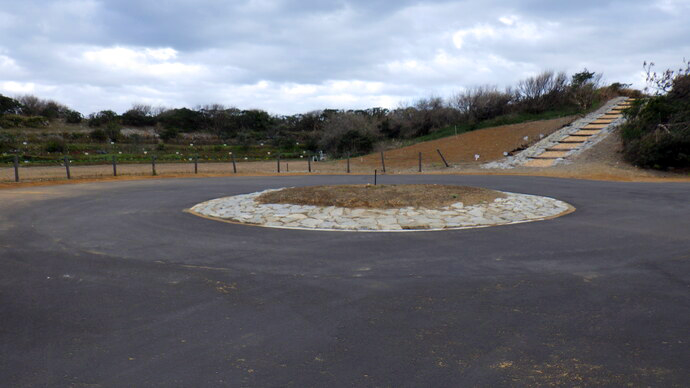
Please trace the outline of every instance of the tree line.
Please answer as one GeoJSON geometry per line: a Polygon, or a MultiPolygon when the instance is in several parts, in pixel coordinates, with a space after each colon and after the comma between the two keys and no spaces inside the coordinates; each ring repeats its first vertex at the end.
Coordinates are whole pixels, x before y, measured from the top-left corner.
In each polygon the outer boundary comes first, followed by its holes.
{"type": "Polygon", "coordinates": [[[12,98],[0,95],[0,128],[48,126],[53,120],[61,120],[66,123],[86,125],[92,129],[90,135],[93,141],[117,141],[124,140],[120,132],[123,127],[140,128],[154,128],[159,139],[165,142],[176,142],[186,133],[208,133],[225,142],[244,145],[260,142],[270,142],[277,146],[299,142],[312,151],[321,150],[335,156],[354,155],[370,152],[386,141],[411,139],[431,134],[451,125],[464,125],[471,129],[484,121],[504,117],[511,117],[557,111],[568,113],[582,112],[592,108],[601,101],[620,94],[633,93],[628,85],[616,83],[603,87],[601,83],[601,75],[586,69],[571,76],[563,72],[546,71],[520,81],[514,86],[503,89],[489,85],[470,88],[446,98],[432,96],[401,105],[394,109],[378,108],[355,110],[327,109],[292,115],[273,115],[258,109],[243,110],[219,104],[204,105],[193,108],[165,108],[142,104],[136,104],[122,114],[106,109],[86,116],[53,100],[45,100],[29,95],[12,98]]]}

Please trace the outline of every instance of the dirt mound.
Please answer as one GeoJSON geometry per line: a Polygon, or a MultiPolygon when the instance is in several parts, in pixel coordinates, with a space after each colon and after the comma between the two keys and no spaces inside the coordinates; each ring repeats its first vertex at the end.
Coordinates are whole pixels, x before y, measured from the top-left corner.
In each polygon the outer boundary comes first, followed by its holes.
{"type": "Polygon", "coordinates": [[[496,191],[482,188],[462,186],[426,184],[408,184],[406,185],[342,185],[298,187],[264,193],[255,200],[261,203],[267,203],[320,206],[332,206],[352,208],[400,208],[404,207],[427,208],[437,208],[461,202],[465,205],[472,205],[492,202],[497,198],[502,198],[506,195],[496,191]]]}
{"type": "MultiPolygon", "coordinates": [[[[540,140],[540,135],[547,136],[575,120],[577,116],[569,116],[562,118],[501,126],[477,130],[436,140],[424,142],[397,149],[386,151],[385,156],[386,167],[397,169],[414,169],[418,164],[418,153],[422,152],[423,165],[439,166],[444,165],[436,149],[440,149],[448,163],[453,164],[475,162],[475,155],[479,155],[478,163],[483,163],[504,157],[503,153],[512,151],[522,147],[530,145],[540,140]]],[[[358,165],[366,165],[372,168],[381,168],[380,153],[375,153],[355,159],[358,165]]]]}

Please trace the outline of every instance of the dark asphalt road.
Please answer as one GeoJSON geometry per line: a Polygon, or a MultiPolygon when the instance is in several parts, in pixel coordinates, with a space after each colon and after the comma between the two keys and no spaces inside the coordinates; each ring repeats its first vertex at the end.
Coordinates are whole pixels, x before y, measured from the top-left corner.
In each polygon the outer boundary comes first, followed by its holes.
{"type": "Polygon", "coordinates": [[[298,185],[365,182],[365,177],[304,177],[185,179],[85,184],[0,191],[0,385],[4,387],[170,387],[244,386],[343,387],[377,386],[408,387],[585,386],[687,386],[690,376],[690,184],[611,183],[528,177],[434,176],[383,176],[384,183],[428,183],[465,184],[554,197],[575,205],[577,212],[555,220],[474,230],[409,233],[351,233],[278,230],[222,223],[186,214],[182,210],[207,199],[271,188],[298,185]]]}

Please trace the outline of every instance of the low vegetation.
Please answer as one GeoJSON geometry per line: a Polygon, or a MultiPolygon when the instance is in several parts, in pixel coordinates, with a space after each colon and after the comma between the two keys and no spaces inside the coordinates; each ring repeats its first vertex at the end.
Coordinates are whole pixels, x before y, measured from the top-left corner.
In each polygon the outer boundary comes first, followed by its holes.
{"type": "Polygon", "coordinates": [[[668,70],[660,74],[652,71],[653,64],[646,65],[648,83],[654,92],[653,96],[638,100],[626,113],[627,121],[622,130],[625,157],[632,163],[641,167],[666,170],[671,169],[690,169],[690,61],[685,63],[683,68],[676,71],[668,70]]]}

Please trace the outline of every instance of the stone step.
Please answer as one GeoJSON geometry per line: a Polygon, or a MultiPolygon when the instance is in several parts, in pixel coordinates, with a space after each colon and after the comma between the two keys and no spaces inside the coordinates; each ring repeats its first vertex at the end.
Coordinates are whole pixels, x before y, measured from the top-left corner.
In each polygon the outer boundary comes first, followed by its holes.
{"type": "Polygon", "coordinates": [[[554,159],[561,158],[565,157],[568,153],[569,151],[558,150],[556,151],[547,151],[539,155],[532,157],[535,158],[544,158],[549,159],[553,158],[554,159]]]}
{"type": "Polygon", "coordinates": [[[562,143],[555,146],[548,148],[544,149],[547,151],[569,151],[574,150],[579,148],[581,143],[562,143]]]}
{"type": "Polygon", "coordinates": [[[530,160],[526,162],[523,166],[528,167],[549,167],[553,166],[556,160],[554,159],[530,159],[530,160]]]}
{"type": "Polygon", "coordinates": [[[588,136],[569,136],[559,141],[561,143],[583,143],[590,137],[588,136]]]}
{"type": "Polygon", "coordinates": [[[588,124],[581,128],[586,129],[603,129],[607,127],[608,127],[609,124],[595,124],[592,123],[588,124]]]}
{"type": "Polygon", "coordinates": [[[570,135],[573,136],[591,136],[599,133],[601,131],[598,129],[582,129],[570,135]]]}
{"type": "Polygon", "coordinates": [[[546,148],[545,151],[550,152],[571,151],[578,149],[580,147],[570,148],[558,148],[552,147],[550,148],[546,148]]]}
{"type": "Polygon", "coordinates": [[[530,159],[535,160],[556,160],[562,158],[562,157],[544,156],[533,156],[535,157],[530,157],[530,159]]]}

